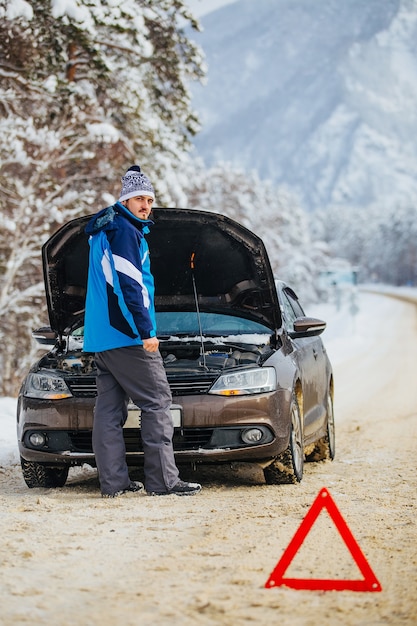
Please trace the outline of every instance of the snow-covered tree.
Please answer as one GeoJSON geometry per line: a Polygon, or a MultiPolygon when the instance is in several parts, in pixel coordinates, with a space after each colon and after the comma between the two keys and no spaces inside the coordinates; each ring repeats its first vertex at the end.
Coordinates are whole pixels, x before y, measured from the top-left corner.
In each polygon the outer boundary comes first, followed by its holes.
{"type": "Polygon", "coordinates": [[[314,214],[314,236],[322,239],[327,243],[331,255],[343,257],[359,269],[359,277],[362,282],[371,281],[396,285],[417,284],[417,208],[403,205],[394,208],[371,206],[366,209],[354,207],[349,210],[337,207],[314,214]]]}
{"type": "Polygon", "coordinates": [[[239,222],[260,236],[266,245],[275,276],[289,283],[304,301],[313,301],[317,298],[316,278],[325,265],[325,248],[320,241],[314,242],[311,237],[308,216],[300,207],[296,198],[284,188],[278,188],[269,181],[261,180],[255,171],[247,173],[227,163],[222,163],[207,170],[201,161],[194,161],[190,167],[182,170],[184,196],[177,198],[182,206],[221,213],[239,222]]]}
{"type": "Polygon", "coordinates": [[[0,393],[13,393],[32,356],[30,328],[45,320],[40,250],[42,244],[59,225],[80,214],[93,212],[110,201],[120,187],[120,174],[134,162],[139,162],[155,184],[160,201],[169,203],[176,184],[175,172],[185,157],[190,137],[198,128],[198,122],[191,109],[187,81],[203,76],[203,62],[200,52],[184,33],[184,24],[199,27],[180,0],[0,0],[0,264],[1,280],[0,303],[0,393]]]}
{"type": "Polygon", "coordinates": [[[402,206],[381,212],[377,210],[373,210],[372,231],[372,238],[364,248],[362,264],[365,269],[367,278],[381,282],[396,285],[417,285],[417,207],[402,206]]]}

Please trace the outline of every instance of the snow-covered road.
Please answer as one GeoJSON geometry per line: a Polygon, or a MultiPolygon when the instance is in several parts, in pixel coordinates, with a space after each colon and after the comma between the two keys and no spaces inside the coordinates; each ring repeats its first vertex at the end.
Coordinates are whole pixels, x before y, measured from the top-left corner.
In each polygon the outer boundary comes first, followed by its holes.
{"type": "MultiPolygon", "coordinates": [[[[413,625],[417,624],[417,528],[415,520],[417,497],[415,464],[417,437],[417,389],[415,383],[417,348],[417,306],[375,294],[361,293],[352,307],[351,295],[339,306],[325,305],[306,311],[329,320],[323,337],[335,371],[336,395],[335,399],[337,450],[336,461],[307,465],[301,485],[265,486],[262,473],[255,467],[202,468],[189,476],[203,482],[204,490],[196,498],[152,498],[131,495],[112,501],[100,499],[95,471],[74,472],[63,490],[27,490],[20,473],[14,435],[14,399],[0,400],[0,534],[0,590],[2,602],[0,624],[117,625],[242,626],[249,623],[300,626],[342,624],[346,626],[413,625]],[[264,585],[322,486],[330,492],[381,585],[381,593],[297,591],[285,588],[265,589],[264,585]]],[[[362,577],[329,516],[322,512],[287,571],[289,577],[358,579],[362,577]]]]}

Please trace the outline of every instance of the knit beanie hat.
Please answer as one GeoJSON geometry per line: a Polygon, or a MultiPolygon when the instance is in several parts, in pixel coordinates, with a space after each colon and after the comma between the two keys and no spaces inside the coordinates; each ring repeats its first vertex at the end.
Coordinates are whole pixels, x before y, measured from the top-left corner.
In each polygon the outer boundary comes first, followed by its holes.
{"type": "Polygon", "coordinates": [[[119,199],[119,203],[130,198],[142,195],[151,197],[155,200],[155,194],[154,189],[149,179],[141,171],[140,166],[134,165],[128,169],[125,175],[121,179],[122,187],[119,199]]]}

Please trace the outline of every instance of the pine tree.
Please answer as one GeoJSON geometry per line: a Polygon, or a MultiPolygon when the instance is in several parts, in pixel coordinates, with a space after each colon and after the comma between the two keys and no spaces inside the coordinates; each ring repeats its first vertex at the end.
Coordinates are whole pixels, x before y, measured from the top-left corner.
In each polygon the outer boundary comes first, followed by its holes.
{"type": "Polygon", "coordinates": [[[80,214],[95,212],[116,195],[123,171],[134,162],[138,162],[155,183],[160,201],[169,203],[171,186],[166,183],[185,157],[191,135],[198,129],[198,122],[191,109],[186,82],[203,76],[203,59],[197,47],[185,36],[183,23],[199,27],[180,0],[121,0],[117,2],[102,0],[73,0],[63,3],[56,0],[0,0],[0,194],[0,270],[2,278],[0,296],[0,393],[15,394],[17,384],[33,355],[29,336],[32,326],[46,322],[45,317],[40,251],[41,245],[59,225],[80,214]]]}

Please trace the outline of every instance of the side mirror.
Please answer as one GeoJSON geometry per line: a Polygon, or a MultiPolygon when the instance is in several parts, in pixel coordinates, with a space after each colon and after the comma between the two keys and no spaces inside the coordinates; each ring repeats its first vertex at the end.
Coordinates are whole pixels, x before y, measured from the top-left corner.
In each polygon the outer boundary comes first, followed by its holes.
{"type": "Polygon", "coordinates": [[[306,317],[300,317],[295,320],[293,326],[294,330],[289,332],[289,336],[292,338],[301,338],[305,337],[318,336],[324,331],[326,327],[326,323],[322,320],[316,318],[306,317]]]}
{"type": "Polygon", "coordinates": [[[55,345],[57,338],[57,333],[49,327],[42,327],[32,331],[32,336],[40,345],[52,347],[55,345]]]}

